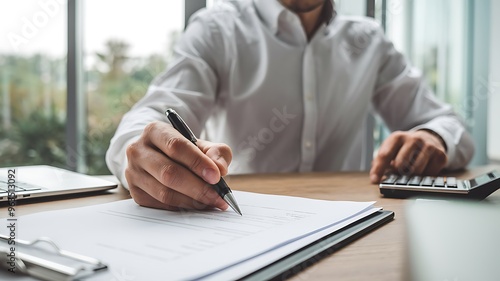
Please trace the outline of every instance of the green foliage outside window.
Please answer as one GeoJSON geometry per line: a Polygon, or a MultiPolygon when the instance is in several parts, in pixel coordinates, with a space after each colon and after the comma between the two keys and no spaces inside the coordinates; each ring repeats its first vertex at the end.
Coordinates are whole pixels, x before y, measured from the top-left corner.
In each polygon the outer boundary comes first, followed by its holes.
{"type": "Polygon", "coordinates": [[[105,52],[96,54],[97,60],[95,66],[87,72],[88,128],[86,139],[86,159],[89,174],[110,174],[103,157],[109,145],[111,139],[121,118],[146,92],[149,84],[154,77],[166,68],[166,59],[159,55],[154,55],[144,58],[131,58],[128,54],[129,45],[121,41],[107,41],[105,52]]]}
{"type": "MultiPolygon", "coordinates": [[[[66,106],[66,59],[54,58],[41,54],[32,56],[0,55],[0,123],[0,166],[44,164],[62,167],[66,166],[65,128],[66,106]]],[[[90,54],[95,60],[94,65],[85,72],[86,85],[85,90],[87,105],[87,128],[85,138],[85,156],[88,174],[109,174],[104,157],[110,141],[123,115],[145,94],[152,79],[166,67],[168,58],[155,54],[146,57],[134,58],[129,56],[129,44],[123,41],[111,40],[106,43],[103,53],[90,54]]]]}

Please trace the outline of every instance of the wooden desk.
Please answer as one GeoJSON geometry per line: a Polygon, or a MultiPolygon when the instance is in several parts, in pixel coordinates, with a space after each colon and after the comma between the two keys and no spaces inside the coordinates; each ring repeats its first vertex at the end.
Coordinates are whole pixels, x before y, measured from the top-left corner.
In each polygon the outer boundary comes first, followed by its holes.
{"type": "MultiPolygon", "coordinates": [[[[403,280],[405,249],[405,206],[408,200],[384,198],[379,194],[378,186],[370,184],[367,173],[356,172],[352,173],[324,173],[290,174],[242,175],[226,177],[227,182],[232,189],[271,194],[277,194],[331,200],[370,201],[377,201],[376,205],[395,212],[395,220],[389,223],[316,263],[292,278],[292,280],[403,280]]],[[[102,194],[92,196],[63,198],[51,202],[31,201],[20,202],[16,209],[17,216],[43,211],[85,206],[130,198],[128,192],[121,188],[102,194]]],[[[500,170],[499,166],[486,166],[455,174],[461,178],[469,178],[494,169],[500,170]]],[[[500,205],[500,190],[488,197],[487,201],[500,205]]],[[[0,217],[6,217],[7,213],[5,205],[0,205],[0,217]]]]}

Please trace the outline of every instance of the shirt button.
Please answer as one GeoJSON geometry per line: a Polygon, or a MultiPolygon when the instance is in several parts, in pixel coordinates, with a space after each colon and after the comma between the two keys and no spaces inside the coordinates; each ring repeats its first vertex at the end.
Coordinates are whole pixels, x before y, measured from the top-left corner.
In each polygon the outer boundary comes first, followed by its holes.
{"type": "Polygon", "coordinates": [[[311,149],[312,145],[311,141],[306,141],[305,143],[305,147],[309,149],[310,147],[311,149]]]}

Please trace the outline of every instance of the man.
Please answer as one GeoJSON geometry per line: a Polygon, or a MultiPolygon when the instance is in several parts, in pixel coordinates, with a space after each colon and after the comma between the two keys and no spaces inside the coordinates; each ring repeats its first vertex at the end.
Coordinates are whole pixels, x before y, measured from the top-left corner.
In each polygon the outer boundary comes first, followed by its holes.
{"type": "Polygon", "coordinates": [[[449,105],[442,104],[425,85],[421,74],[407,63],[402,55],[396,51],[375,22],[365,18],[336,16],[332,0],[248,0],[225,4],[198,13],[193,17],[175,50],[175,58],[167,70],[153,81],[145,97],[124,116],[107,153],[107,162],[110,169],[130,191],[136,202],[141,205],[166,209],[215,207],[225,210],[228,206],[207,183],[214,184],[231,169],[232,173],[279,172],[297,172],[360,169],[364,121],[371,110],[379,114],[393,133],[385,140],[372,164],[369,178],[376,184],[388,169],[411,174],[436,174],[444,168],[453,169],[464,167],[472,157],[473,147],[470,137],[449,105]],[[204,134],[197,147],[184,138],[167,121],[163,112],[170,107],[175,109],[198,136],[204,134]]]}

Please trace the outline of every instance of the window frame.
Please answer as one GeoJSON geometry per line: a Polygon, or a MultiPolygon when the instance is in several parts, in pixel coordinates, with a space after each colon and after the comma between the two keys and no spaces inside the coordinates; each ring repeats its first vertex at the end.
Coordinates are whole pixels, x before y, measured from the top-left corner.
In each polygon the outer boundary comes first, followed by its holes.
{"type": "MultiPolygon", "coordinates": [[[[86,173],[87,169],[85,145],[85,133],[87,130],[87,105],[84,88],[83,51],[83,45],[84,41],[83,34],[83,7],[82,0],[68,0],[67,11],[67,105],[66,128],[66,150],[67,154],[66,163],[68,169],[76,172],[86,173]]],[[[184,0],[185,12],[185,27],[190,17],[198,10],[206,6],[206,0],[184,0]]]]}

